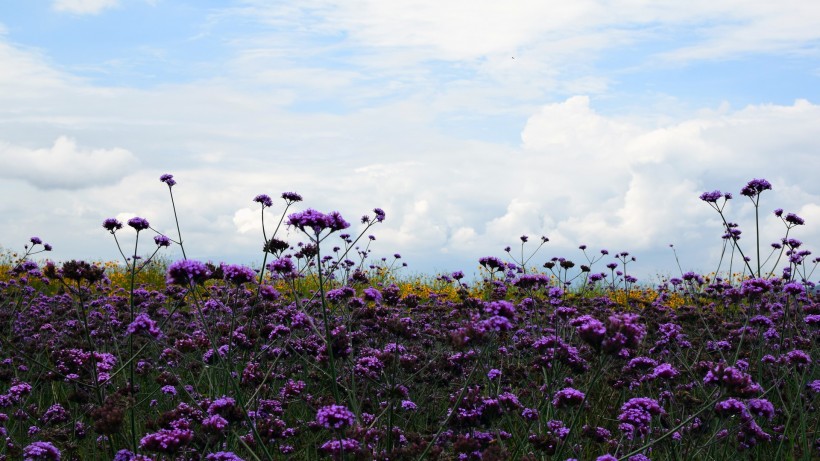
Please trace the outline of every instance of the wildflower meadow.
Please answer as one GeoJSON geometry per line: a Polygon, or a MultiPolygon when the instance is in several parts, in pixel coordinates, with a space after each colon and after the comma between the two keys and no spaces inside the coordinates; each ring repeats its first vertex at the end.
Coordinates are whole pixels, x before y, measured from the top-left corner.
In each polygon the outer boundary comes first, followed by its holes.
{"type": "MultiPolygon", "coordinates": [[[[302,206],[303,197],[294,192],[253,197],[262,225],[259,268],[187,258],[183,223],[176,222],[176,235],[159,234],[146,217],[101,219],[100,240],[119,249],[122,260],[104,263],[74,260],[58,263],[43,258],[52,247],[33,236],[22,254],[7,253],[0,267],[0,459],[5,460],[381,460],[820,460],[820,374],[820,304],[812,276],[819,262],[796,236],[805,220],[784,210],[762,211],[769,181],[755,178],[739,191],[739,197],[715,190],[699,197],[721,217],[724,229],[716,229],[715,244],[724,246],[718,267],[711,274],[684,273],[649,285],[630,272],[640,262],[628,252],[580,247],[573,257],[542,258],[550,238],[521,236],[502,253],[476,257],[478,276],[471,279],[461,273],[402,276],[402,257],[373,258],[379,226],[390,215],[377,207],[352,224],[338,211],[325,212],[302,206]],[[751,200],[756,210],[755,228],[743,234],[726,209],[731,200],[751,200]],[[783,221],[783,237],[770,245],[760,241],[758,227],[763,218],[783,221]],[[299,241],[283,240],[284,227],[298,230],[299,241]],[[165,254],[174,245],[183,257],[172,261],[165,254]]],[[[177,215],[174,197],[181,185],[168,173],[157,184],[170,192],[169,214],[177,215]]]]}

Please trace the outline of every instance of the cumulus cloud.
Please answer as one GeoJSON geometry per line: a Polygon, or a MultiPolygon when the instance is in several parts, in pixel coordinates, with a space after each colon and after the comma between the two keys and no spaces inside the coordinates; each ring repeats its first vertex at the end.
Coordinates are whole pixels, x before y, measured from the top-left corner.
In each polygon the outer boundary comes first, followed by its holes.
{"type": "Polygon", "coordinates": [[[97,14],[105,9],[114,7],[118,5],[118,0],[55,0],[51,6],[57,11],[78,14],[97,14]]]}
{"type": "Polygon", "coordinates": [[[4,178],[23,180],[40,189],[68,189],[73,190],[117,183],[125,176],[132,172],[139,162],[130,151],[121,148],[105,149],[86,149],[79,147],[74,139],[60,136],[50,148],[32,149],[0,142],[0,173],[4,178]]]}

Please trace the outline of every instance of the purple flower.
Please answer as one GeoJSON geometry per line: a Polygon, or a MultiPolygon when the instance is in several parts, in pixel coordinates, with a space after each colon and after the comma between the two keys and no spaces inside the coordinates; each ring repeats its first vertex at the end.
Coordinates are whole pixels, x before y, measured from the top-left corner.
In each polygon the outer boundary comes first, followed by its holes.
{"type": "Polygon", "coordinates": [[[273,261],[266,266],[268,270],[283,275],[291,275],[296,273],[296,267],[291,258],[285,257],[273,261]]]}
{"type": "Polygon", "coordinates": [[[769,420],[773,419],[775,415],[775,411],[774,407],[768,400],[764,399],[751,399],[748,401],[747,408],[751,414],[765,418],[769,420]]]}
{"type": "Polygon", "coordinates": [[[487,374],[488,379],[493,380],[499,377],[502,373],[500,370],[496,369],[491,369],[487,374]]]}
{"type": "Polygon", "coordinates": [[[333,404],[335,405],[324,406],[317,411],[316,421],[324,427],[330,429],[340,429],[344,427],[351,426],[355,423],[355,415],[345,406],[333,404]]]}
{"type": "Polygon", "coordinates": [[[138,334],[142,332],[146,332],[155,339],[161,336],[161,332],[157,326],[156,322],[149,317],[147,313],[140,313],[127,328],[127,334],[138,334]]]}
{"type": "Polygon", "coordinates": [[[377,289],[372,287],[368,287],[363,290],[364,299],[370,301],[378,302],[382,300],[382,293],[377,289]]]}
{"type": "Polygon", "coordinates": [[[343,453],[349,453],[359,449],[359,444],[358,440],[346,438],[341,440],[337,439],[329,440],[320,446],[320,450],[333,455],[337,456],[343,453]]]}
{"type": "Polygon", "coordinates": [[[581,339],[596,347],[600,345],[606,334],[606,328],[602,322],[589,315],[583,315],[570,321],[570,325],[575,326],[578,333],[581,339]]]}
{"type": "Polygon", "coordinates": [[[48,442],[37,441],[25,447],[23,451],[23,461],[59,461],[61,458],[61,453],[55,446],[48,442]]]}
{"type": "Polygon", "coordinates": [[[710,192],[705,192],[698,197],[705,202],[714,203],[718,200],[724,196],[724,194],[717,190],[710,192]]]}
{"type": "Polygon", "coordinates": [[[44,424],[54,424],[61,423],[65,422],[69,420],[69,414],[65,408],[61,404],[57,403],[48,408],[46,412],[45,412],[40,419],[44,424]]]}
{"type": "Polygon", "coordinates": [[[108,218],[104,220],[103,225],[104,228],[113,234],[117,230],[121,229],[124,225],[115,218],[108,218]]]}
{"type": "Polygon", "coordinates": [[[126,449],[120,449],[115,455],[113,461],[154,461],[150,457],[142,455],[138,455],[126,449]]]}
{"type": "Polygon", "coordinates": [[[804,219],[800,217],[793,213],[788,213],[785,219],[786,222],[795,226],[798,225],[802,225],[805,223],[804,219]]]}
{"type": "Polygon", "coordinates": [[[730,398],[719,402],[715,406],[715,410],[719,415],[724,416],[741,415],[746,412],[746,408],[745,404],[741,401],[734,398],[730,398]]]}
{"type": "Polygon", "coordinates": [[[782,363],[793,365],[800,367],[813,363],[812,362],[811,356],[807,353],[799,349],[795,349],[788,352],[780,357],[781,364],[782,363]]]}
{"type": "Polygon", "coordinates": [[[409,411],[413,411],[417,409],[417,405],[413,402],[409,400],[402,400],[401,404],[401,408],[404,410],[409,411]]]}
{"type": "Polygon", "coordinates": [[[555,393],[552,403],[555,407],[559,409],[578,406],[582,404],[585,398],[585,394],[582,392],[573,388],[567,387],[555,393]]]}
{"type": "Polygon", "coordinates": [[[33,245],[42,244],[42,240],[38,237],[35,236],[30,238],[30,240],[33,245]]]}
{"type": "Polygon", "coordinates": [[[303,200],[302,196],[300,194],[293,192],[285,192],[281,194],[281,196],[287,203],[289,205],[303,200]]]}
{"type": "Polygon", "coordinates": [[[386,215],[384,211],[380,208],[376,208],[373,210],[376,216],[376,218],[375,218],[377,222],[383,222],[385,218],[386,215]]]}
{"type": "Polygon", "coordinates": [[[783,286],[783,292],[795,296],[801,294],[805,292],[805,290],[802,284],[798,282],[791,282],[783,286]]]}
{"type": "Polygon", "coordinates": [[[503,270],[505,265],[501,260],[495,257],[490,256],[488,257],[483,257],[479,259],[479,264],[486,269],[491,271],[491,272],[503,270]]]}
{"type": "Polygon", "coordinates": [[[232,452],[217,452],[215,453],[211,453],[206,456],[206,461],[244,461],[242,458],[232,452]]]}
{"type": "Polygon", "coordinates": [[[211,272],[206,265],[201,262],[194,260],[181,260],[173,263],[168,267],[166,280],[168,284],[174,284],[186,286],[190,283],[202,283],[210,277],[211,272]]]}
{"type": "Polygon", "coordinates": [[[654,369],[650,375],[651,378],[655,379],[659,378],[664,379],[672,379],[678,376],[679,372],[669,363],[663,363],[654,368],[654,369]]]}
{"type": "Polygon", "coordinates": [[[168,395],[176,395],[177,393],[175,386],[171,385],[166,385],[161,387],[161,392],[168,395]]]}
{"type": "Polygon", "coordinates": [[[166,453],[172,453],[176,451],[181,447],[190,443],[193,438],[193,432],[189,429],[161,429],[158,432],[146,435],[140,441],[140,448],[151,451],[166,453]]]}
{"type": "Polygon", "coordinates": [[[767,180],[763,179],[752,179],[747,185],[743,187],[740,193],[745,196],[752,198],[758,196],[762,191],[767,190],[771,190],[772,186],[767,180]]]}
{"type": "Polygon", "coordinates": [[[229,424],[229,422],[219,414],[213,414],[203,419],[202,424],[203,428],[215,433],[219,433],[223,431],[229,424]]]}
{"type": "Polygon", "coordinates": [[[236,285],[241,285],[255,280],[256,274],[254,270],[248,267],[240,265],[226,265],[224,263],[221,267],[223,272],[223,279],[236,285]]]}
{"type": "Polygon", "coordinates": [[[155,242],[159,247],[168,247],[172,244],[170,240],[167,236],[163,235],[157,235],[153,237],[155,242]]]}
{"type": "Polygon", "coordinates": [[[262,208],[271,207],[273,203],[273,202],[270,196],[269,196],[265,194],[259,194],[252,200],[255,202],[262,204],[262,208]]]}
{"type": "Polygon", "coordinates": [[[516,311],[515,306],[509,301],[502,300],[500,301],[495,301],[485,304],[484,311],[494,316],[500,316],[504,317],[508,319],[514,319],[516,311]]]}
{"type": "Polygon", "coordinates": [[[639,397],[631,399],[622,405],[618,419],[622,423],[621,428],[629,439],[633,438],[635,431],[642,435],[648,434],[652,416],[662,415],[666,413],[656,400],[644,397],[639,397]]]}
{"type": "Polygon", "coordinates": [[[230,397],[224,396],[213,401],[208,407],[207,411],[209,415],[213,415],[218,414],[224,416],[228,415],[232,413],[236,407],[236,400],[230,397]]]}
{"type": "Polygon", "coordinates": [[[166,183],[169,187],[170,188],[176,184],[176,182],[173,178],[173,174],[164,174],[159,177],[161,182],[166,183]]]}
{"type": "Polygon", "coordinates": [[[742,396],[748,396],[757,394],[762,391],[761,386],[753,381],[750,375],[744,373],[737,368],[721,363],[709,369],[703,381],[707,384],[715,384],[724,387],[731,393],[742,396]]]}
{"type": "Polygon", "coordinates": [[[128,225],[133,228],[138,232],[142,230],[148,229],[150,227],[149,223],[146,219],[139,217],[134,217],[128,220],[128,225]]]}
{"type": "Polygon", "coordinates": [[[288,224],[296,227],[304,232],[306,228],[312,229],[315,235],[320,234],[323,230],[328,229],[332,232],[348,228],[350,224],[344,220],[338,212],[333,212],[326,214],[317,211],[313,209],[308,209],[304,211],[295,213],[288,216],[288,224]]]}
{"type": "Polygon", "coordinates": [[[538,419],[539,415],[539,411],[535,408],[524,408],[521,415],[524,419],[530,421],[534,421],[538,419]]]}

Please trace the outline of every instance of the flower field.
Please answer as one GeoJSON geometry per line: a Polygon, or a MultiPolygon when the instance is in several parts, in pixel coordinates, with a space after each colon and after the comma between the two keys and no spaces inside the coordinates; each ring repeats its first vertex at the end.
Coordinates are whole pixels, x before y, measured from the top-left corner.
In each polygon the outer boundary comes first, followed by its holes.
{"type": "MultiPolygon", "coordinates": [[[[550,240],[520,237],[521,250],[477,259],[481,277],[469,281],[462,272],[417,278],[399,276],[400,258],[371,260],[371,234],[387,216],[380,208],[362,218],[358,236],[345,233],[351,226],[338,212],[290,211],[303,197],[286,191],[274,227],[264,223],[276,206],[267,194],[253,198],[262,210],[264,262],[258,267],[203,262],[185,257],[182,232],[170,237],[155,232],[147,219],[136,217],[124,224],[111,217],[102,224],[124,259],[115,263],[35,261],[34,256],[51,247],[34,236],[22,255],[9,256],[0,270],[0,429],[4,439],[0,459],[49,460],[424,460],[686,460],[707,459],[810,460],[820,458],[820,373],[820,302],[811,279],[818,262],[789,232],[805,223],[799,216],[776,209],[775,216],[784,222],[785,236],[761,258],[760,244],[742,247],[738,226],[725,218],[724,209],[732,194],[713,191],[700,196],[724,218],[724,267],[709,275],[687,273],[648,287],[630,275],[632,255],[580,247],[580,264],[564,258],[539,259],[538,250],[550,240]],[[276,238],[283,225],[300,230],[302,242],[287,242],[276,238]],[[183,258],[175,261],[158,259],[169,245],[181,246],[183,258]]],[[[757,205],[769,182],[754,179],[739,192],[757,205]]],[[[162,175],[173,205],[174,177],[162,175]]]]}

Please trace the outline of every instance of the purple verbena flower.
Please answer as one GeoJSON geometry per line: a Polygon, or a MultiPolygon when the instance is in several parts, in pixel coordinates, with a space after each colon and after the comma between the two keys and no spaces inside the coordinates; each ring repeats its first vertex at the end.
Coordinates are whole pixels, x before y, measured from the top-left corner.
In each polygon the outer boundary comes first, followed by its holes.
{"type": "Polygon", "coordinates": [[[138,334],[142,332],[147,332],[147,334],[154,338],[157,338],[161,336],[161,332],[158,327],[155,321],[150,318],[147,313],[140,313],[127,328],[127,333],[130,335],[138,334]]]}
{"type": "Polygon", "coordinates": [[[798,225],[802,225],[805,223],[804,219],[800,217],[793,213],[788,213],[785,219],[784,220],[788,223],[795,226],[798,225]]]}
{"type": "Polygon", "coordinates": [[[248,283],[256,279],[256,274],[254,270],[246,266],[238,265],[222,264],[221,266],[224,280],[225,280],[236,285],[241,285],[245,283],[248,283]]]}
{"type": "Polygon", "coordinates": [[[321,445],[320,450],[334,456],[338,456],[343,453],[351,453],[359,448],[359,442],[354,439],[347,438],[343,439],[333,439],[327,441],[321,445]]]}
{"type": "Polygon", "coordinates": [[[265,194],[260,194],[255,197],[254,197],[253,201],[261,204],[263,208],[270,207],[273,205],[273,201],[272,201],[271,197],[265,194]]]}
{"type": "Polygon", "coordinates": [[[745,196],[752,198],[758,196],[762,191],[767,190],[771,190],[772,186],[767,180],[763,179],[752,179],[747,185],[743,187],[740,193],[745,196]]]}
{"type": "Polygon", "coordinates": [[[149,223],[146,219],[139,217],[134,217],[128,220],[128,225],[133,228],[138,232],[142,230],[148,229],[150,227],[149,223]]]}
{"type": "Polygon", "coordinates": [[[699,198],[706,202],[715,203],[725,195],[716,189],[715,191],[702,193],[699,198]]]}
{"type": "Polygon", "coordinates": [[[334,405],[324,406],[317,411],[316,421],[325,428],[332,429],[340,429],[348,426],[352,426],[355,422],[355,415],[345,406],[332,404],[334,405]]]}
{"type": "Polygon", "coordinates": [[[59,461],[61,458],[61,453],[55,446],[48,442],[38,441],[26,446],[23,450],[23,461],[59,461]]]}
{"type": "Polygon", "coordinates": [[[169,247],[171,244],[171,239],[164,235],[157,235],[153,237],[155,242],[159,247],[169,247]]]}
{"type": "Polygon", "coordinates": [[[104,221],[102,226],[107,230],[113,234],[115,232],[123,227],[123,224],[114,218],[108,218],[104,220],[104,221]]]}
{"type": "Polygon", "coordinates": [[[553,405],[559,409],[578,406],[582,404],[585,398],[585,393],[570,387],[557,391],[552,401],[553,405]]]}
{"type": "Polygon", "coordinates": [[[204,263],[194,260],[180,260],[173,263],[168,267],[166,281],[169,284],[174,284],[186,286],[191,283],[203,283],[211,276],[211,272],[204,263]]]}
{"type": "Polygon", "coordinates": [[[140,441],[140,448],[150,451],[165,453],[172,453],[191,442],[194,434],[190,429],[162,429],[157,432],[146,435],[140,441]]]}
{"type": "Polygon", "coordinates": [[[176,181],[173,179],[173,175],[171,174],[164,174],[160,176],[159,180],[164,183],[166,183],[169,187],[169,188],[175,185],[176,181]]]}
{"type": "Polygon", "coordinates": [[[288,205],[298,202],[302,201],[303,199],[301,195],[297,193],[293,192],[285,192],[281,194],[281,198],[282,198],[286,201],[288,205]]]}
{"type": "Polygon", "coordinates": [[[245,461],[240,457],[232,452],[227,452],[222,451],[218,452],[212,453],[206,456],[206,461],[245,461]]]}
{"type": "Polygon", "coordinates": [[[321,213],[313,209],[308,209],[304,211],[295,213],[288,216],[288,223],[307,233],[306,228],[311,229],[317,237],[323,230],[327,229],[333,232],[351,227],[349,223],[345,221],[339,213],[334,211],[328,214],[321,213]]]}

